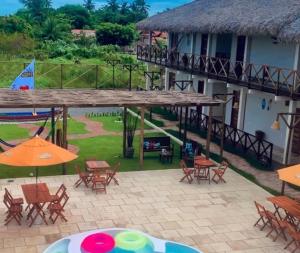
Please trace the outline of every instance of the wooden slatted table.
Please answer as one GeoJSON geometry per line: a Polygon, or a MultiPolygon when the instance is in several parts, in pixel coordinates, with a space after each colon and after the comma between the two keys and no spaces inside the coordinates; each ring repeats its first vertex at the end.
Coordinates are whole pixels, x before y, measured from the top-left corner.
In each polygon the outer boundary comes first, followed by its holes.
{"type": "Polygon", "coordinates": [[[106,170],[110,169],[110,165],[105,161],[86,161],[86,165],[87,171],[92,172],[90,173],[102,170],[106,170]]]}
{"type": "Polygon", "coordinates": [[[41,217],[45,224],[48,224],[46,220],[45,214],[42,208],[46,205],[45,204],[50,202],[51,200],[51,196],[48,188],[46,184],[44,183],[40,183],[36,184],[31,184],[21,185],[22,190],[26,201],[29,206],[31,206],[31,207],[27,216],[27,219],[31,219],[31,223],[30,221],[29,226],[30,228],[34,222],[37,218],[39,216],[41,217]]]}
{"type": "Polygon", "coordinates": [[[287,219],[292,220],[297,219],[298,223],[294,225],[298,226],[300,221],[300,203],[286,196],[277,196],[273,197],[270,197],[266,199],[271,202],[274,205],[275,209],[275,213],[273,214],[277,214],[281,219],[287,219]],[[279,210],[282,209],[285,211],[286,216],[285,218],[281,217],[279,210]]]}
{"type": "Polygon", "coordinates": [[[194,159],[194,166],[196,170],[196,174],[195,177],[197,178],[198,182],[201,180],[208,180],[210,185],[210,168],[216,166],[216,164],[210,160],[205,158],[205,157],[200,156],[196,156],[194,159]]]}

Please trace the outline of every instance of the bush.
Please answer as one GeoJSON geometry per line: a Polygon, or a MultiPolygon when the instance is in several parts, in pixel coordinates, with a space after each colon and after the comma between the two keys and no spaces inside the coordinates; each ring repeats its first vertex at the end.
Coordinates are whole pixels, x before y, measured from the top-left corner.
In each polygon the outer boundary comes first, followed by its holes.
{"type": "Polygon", "coordinates": [[[108,23],[102,23],[97,30],[96,34],[97,42],[102,45],[110,45],[127,46],[131,44],[136,40],[137,36],[137,34],[135,28],[131,25],[121,26],[123,25],[108,23]]]}
{"type": "Polygon", "coordinates": [[[33,51],[35,47],[35,43],[34,40],[24,34],[18,33],[10,34],[0,33],[0,51],[4,52],[7,54],[17,55],[24,54],[28,53],[33,51]]]}

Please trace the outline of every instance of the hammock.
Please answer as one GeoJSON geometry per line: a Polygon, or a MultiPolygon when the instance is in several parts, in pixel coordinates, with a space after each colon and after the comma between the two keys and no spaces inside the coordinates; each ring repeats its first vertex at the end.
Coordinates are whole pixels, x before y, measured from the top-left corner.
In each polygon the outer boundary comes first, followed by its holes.
{"type": "MultiPolygon", "coordinates": [[[[45,121],[42,126],[41,125],[33,136],[40,135],[42,134],[48,121],[49,117],[48,115],[48,117],[45,121]]],[[[14,147],[17,145],[11,144],[9,143],[0,138],[0,143],[6,146],[10,147],[14,147]]]]}
{"type": "MultiPolygon", "coordinates": [[[[37,112],[37,114],[33,114],[30,112],[20,112],[0,113],[0,121],[7,122],[19,122],[34,121],[38,121],[45,120],[49,117],[51,116],[51,112],[47,111],[43,111],[45,112],[37,112]]],[[[55,115],[57,115],[59,112],[60,111],[55,111],[55,115]]]]}

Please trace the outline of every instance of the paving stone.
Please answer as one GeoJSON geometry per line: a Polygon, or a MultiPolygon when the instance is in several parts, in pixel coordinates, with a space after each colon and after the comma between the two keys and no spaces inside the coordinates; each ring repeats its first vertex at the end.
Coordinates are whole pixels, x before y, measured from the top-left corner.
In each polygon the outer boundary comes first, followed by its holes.
{"type": "MultiPolygon", "coordinates": [[[[258,217],[253,203],[254,199],[268,206],[266,199],[270,195],[259,187],[246,180],[234,172],[229,170],[227,174],[227,184],[217,184],[195,183],[191,184],[178,182],[182,175],[181,170],[128,172],[119,174],[120,186],[109,185],[107,194],[96,194],[86,187],[81,186],[75,189],[73,185],[78,176],[41,177],[40,181],[48,183],[53,193],[61,183],[65,184],[70,197],[65,209],[68,222],[58,219],[55,224],[38,224],[29,228],[25,222],[20,226],[13,222],[6,226],[0,224],[0,253],[33,252],[41,253],[49,244],[66,236],[83,231],[91,230],[99,228],[107,228],[120,227],[140,230],[157,237],[188,244],[200,249],[205,253],[216,252],[241,252],[245,253],[260,252],[285,252],[283,249],[286,243],[281,240],[274,242],[269,238],[265,238],[266,233],[253,226],[258,217]]],[[[35,182],[33,178],[15,179],[14,184],[7,185],[6,180],[0,180],[0,186],[2,190],[4,186],[16,193],[18,197],[22,195],[20,184],[35,182]]],[[[4,218],[5,206],[0,202],[0,216],[4,218]]],[[[267,207],[272,209],[272,204],[267,207]]]]}

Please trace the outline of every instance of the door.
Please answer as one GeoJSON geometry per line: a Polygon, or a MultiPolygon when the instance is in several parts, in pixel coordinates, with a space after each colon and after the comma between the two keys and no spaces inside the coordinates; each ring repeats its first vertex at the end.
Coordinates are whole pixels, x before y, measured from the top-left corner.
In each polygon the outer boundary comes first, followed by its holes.
{"type": "MultiPolygon", "coordinates": [[[[292,145],[292,153],[299,154],[300,154],[300,123],[298,123],[295,127],[294,129],[292,145]]],[[[300,113],[300,108],[297,108],[296,113],[300,113]]],[[[296,122],[300,117],[300,116],[298,117],[296,117],[296,122]]]]}
{"type": "Polygon", "coordinates": [[[200,56],[202,56],[202,60],[200,62],[200,70],[203,71],[205,70],[205,64],[206,66],[205,61],[206,63],[205,58],[207,56],[208,42],[208,34],[202,34],[201,39],[201,43],[200,56]]]}
{"type": "Polygon", "coordinates": [[[172,33],[171,38],[171,50],[176,49],[178,45],[178,34],[176,33],[172,33]]]}
{"type": "Polygon", "coordinates": [[[236,59],[235,72],[238,78],[240,78],[242,74],[244,57],[245,47],[246,41],[246,37],[244,36],[238,36],[237,38],[237,42],[236,59]]]}
{"type": "Polygon", "coordinates": [[[228,74],[230,67],[230,63],[228,62],[228,58],[229,60],[231,56],[232,38],[232,34],[219,34],[218,33],[217,38],[216,52],[215,57],[219,59],[217,61],[216,59],[215,68],[216,72],[217,70],[217,74],[219,74],[223,76],[228,74]]]}
{"type": "Polygon", "coordinates": [[[233,91],[232,109],[231,116],[231,127],[236,128],[237,128],[238,122],[239,110],[238,106],[235,109],[235,105],[237,105],[239,104],[240,96],[240,91],[233,91]]]}

